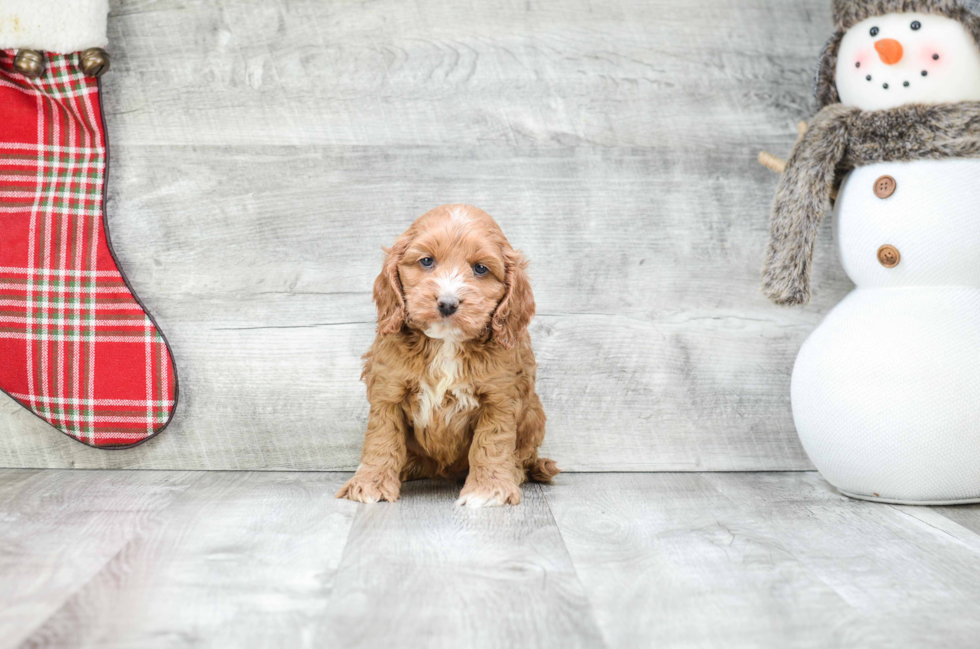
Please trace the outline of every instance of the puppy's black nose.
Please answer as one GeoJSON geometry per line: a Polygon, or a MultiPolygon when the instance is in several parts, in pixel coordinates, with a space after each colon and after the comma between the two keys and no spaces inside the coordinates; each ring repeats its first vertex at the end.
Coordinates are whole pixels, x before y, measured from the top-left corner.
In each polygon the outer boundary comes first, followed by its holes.
{"type": "Polygon", "coordinates": [[[448,317],[452,315],[458,310],[459,304],[459,300],[454,297],[440,297],[437,302],[440,314],[445,317],[448,317]]]}

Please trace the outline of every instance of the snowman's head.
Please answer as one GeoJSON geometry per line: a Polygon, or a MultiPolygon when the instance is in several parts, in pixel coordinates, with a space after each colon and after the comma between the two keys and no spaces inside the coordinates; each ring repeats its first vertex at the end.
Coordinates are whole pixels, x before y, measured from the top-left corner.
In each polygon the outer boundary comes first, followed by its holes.
{"type": "Polygon", "coordinates": [[[848,29],[841,43],[836,68],[836,84],[841,103],[867,110],[887,109],[910,103],[929,104],[980,100],[980,48],[962,23],[942,15],[914,13],[898,13],[868,18],[848,29]]]}
{"type": "Polygon", "coordinates": [[[821,107],[838,102],[865,110],[887,109],[907,104],[933,104],[980,100],[980,15],[973,13],[959,0],[834,0],[834,11],[839,30],[825,50],[818,75],[817,96],[821,107]]]}

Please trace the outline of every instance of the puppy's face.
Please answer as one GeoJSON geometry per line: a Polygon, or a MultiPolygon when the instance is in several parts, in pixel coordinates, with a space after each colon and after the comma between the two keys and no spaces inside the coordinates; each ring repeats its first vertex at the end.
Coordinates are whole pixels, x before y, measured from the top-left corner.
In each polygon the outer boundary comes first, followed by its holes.
{"type": "Polygon", "coordinates": [[[399,264],[399,271],[407,309],[409,325],[418,328],[430,337],[470,340],[479,336],[489,328],[491,317],[505,294],[506,269],[501,247],[487,236],[486,228],[460,211],[449,217],[432,222],[414,237],[399,264]]]}
{"type": "Polygon", "coordinates": [[[484,212],[468,206],[454,205],[438,208],[421,217],[396,243],[389,254],[384,270],[375,283],[375,298],[379,312],[379,332],[394,333],[406,325],[434,338],[464,341],[484,338],[489,333],[506,347],[512,347],[534,314],[534,301],[524,268],[526,264],[520,254],[512,249],[496,222],[484,212]]]}

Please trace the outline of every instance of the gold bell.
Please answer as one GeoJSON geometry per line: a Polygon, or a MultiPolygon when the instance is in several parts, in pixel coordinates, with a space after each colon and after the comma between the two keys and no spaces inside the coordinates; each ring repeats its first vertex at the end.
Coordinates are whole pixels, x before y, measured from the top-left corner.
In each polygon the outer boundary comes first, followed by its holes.
{"type": "Polygon", "coordinates": [[[38,78],[44,73],[46,65],[43,53],[34,50],[24,49],[19,50],[14,59],[14,68],[24,76],[30,78],[38,78]]]}
{"type": "Polygon", "coordinates": [[[83,73],[88,76],[97,78],[103,75],[110,68],[110,61],[108,53],[103,48],[91,48],[81,52],[79,60],[79,66],[83,73]]]}

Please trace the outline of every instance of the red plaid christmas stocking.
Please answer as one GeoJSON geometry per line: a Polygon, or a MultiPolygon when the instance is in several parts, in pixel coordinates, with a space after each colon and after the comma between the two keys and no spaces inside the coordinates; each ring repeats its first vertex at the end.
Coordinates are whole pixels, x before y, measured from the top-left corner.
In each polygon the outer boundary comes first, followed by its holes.
{"type": "Polygon", "coordinates": [[[98,78],[102,50],[87,50],[105,44],[106,0],[4,0],[0,8],[0,389],[58,429],[84,444],[99,447],[127,447],[143,442],[166,428],[173,414],[177,397],[177,382],[172,356],[165,340],[132,291],[114,259],[105,224],[105,190],[108,154],[98,78]]]}

